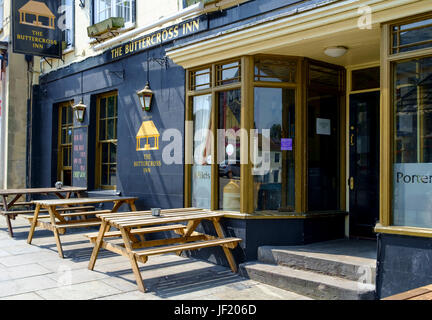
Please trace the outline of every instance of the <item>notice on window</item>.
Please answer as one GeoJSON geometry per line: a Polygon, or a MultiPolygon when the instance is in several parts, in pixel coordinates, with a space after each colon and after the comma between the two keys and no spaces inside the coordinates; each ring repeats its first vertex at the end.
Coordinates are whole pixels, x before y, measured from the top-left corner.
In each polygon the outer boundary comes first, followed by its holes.
{"type": "Polygon", "coordinates": [[[290,138],[282,138],[281,141],[281,151],[292,151],[293,149],[293,143],[292,145],[293,140],[290,138]]]}
{"type": "Polygon", "coordinates": [[[80,187],[87,187],[87,127],[75,127],[73,131],[73,145],[72,158],[73,182],[73,186],[80,187]]]}
{"type": "Polygon", "coordinates": [[[316,133],[319,135],[331,135],[331,120],[329,119],[317,118],[316,121],[316,133]]]}

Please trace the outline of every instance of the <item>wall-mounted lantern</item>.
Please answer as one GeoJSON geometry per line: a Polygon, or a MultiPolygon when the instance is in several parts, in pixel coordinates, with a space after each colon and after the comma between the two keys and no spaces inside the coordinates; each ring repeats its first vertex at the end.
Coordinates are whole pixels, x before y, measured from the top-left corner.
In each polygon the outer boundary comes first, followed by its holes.
{"type": "Polygon", "coordinates": [[[83,104],[81,100],[80,103],[71,107],[73,108],[73,112],[77,121],[82,122],[84,121],[84,118],[86,107],[87,109],[86,105],[83,104]]]}
{"type": "Polygon", "coordinates": [[[137,92],[137,94],[141,103],[141,108],[142,106],[143,111],[150,111],[153,93],[149,86],[149,82],[147,81],[145,88],[137,92]]]}

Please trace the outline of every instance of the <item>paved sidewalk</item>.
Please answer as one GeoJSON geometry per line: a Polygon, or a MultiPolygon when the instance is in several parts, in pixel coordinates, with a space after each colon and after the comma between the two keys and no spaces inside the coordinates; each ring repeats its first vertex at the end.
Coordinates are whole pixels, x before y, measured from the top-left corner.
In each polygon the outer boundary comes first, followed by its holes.
{"type": "Polygon", "coordinates": [[[232,299],[251,300],[301,300],[310,298],[241,277],[233,273],[227,268],[191,258],[180,257],[173,254],[151,257],[146,264],[140,264],[141,273],[148,292],[142,293],[138,291],[128,259],[102,249],[93,272],[87,269],[88,262],[93,246],[82,234],[93,230],[81,230],[61,236],[66,259],[59,258],[52,232],[37,229],[31,246],[26,243],[29,227],[28,221],[18,217],[13,223],[15,238],[12,239],[8,236],[5,217],[0,217],[0,300],[9,299],[37,300],[35,299],[62,300],[115,299],[140,300],[170,299],[179,300],[228,300],[232,299]]]}

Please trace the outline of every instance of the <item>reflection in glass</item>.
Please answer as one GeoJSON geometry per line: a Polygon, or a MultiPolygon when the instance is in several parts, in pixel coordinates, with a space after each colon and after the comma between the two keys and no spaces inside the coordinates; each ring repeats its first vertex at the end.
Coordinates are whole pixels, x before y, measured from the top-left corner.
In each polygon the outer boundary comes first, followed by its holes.
{"type": "Polygon", "coordinates": [[[219,93],[219,112],[218,129],[222,129],[222,136],[218,136],[218,158],[219,180],[219,208],[225,210],[236,211],[240,211],[240,138],[239,134],[241,119],[241,98],[240,89],[236,89],[219,93]]]}
{"type": "Polygon", "coordinates": [[[260,58],[255,58],[255,81],[283,82],[294,83],[296,82],[297,63],[296,60],[292,60],[269,58],[260,58]]]}
{"type": "Polygon", "coordinates": [[[394,137],[394,176],[393,180],[394,196],[393,224],[400,225],[432,228],[432,106],[432,58],[423,58],[395,64],[394,73],[394,108],[395,112],[394,137]]]}
{"type": "Polygon", "coordinates": [[[271,210],[294,211],[295,203],[295,186],[294,149],[295,127],[295,89],[269,88],[264,88],[256,87],[254,90],[254,128],[259,130],[257,138],[258,156],[268,164],[254,162],[254,211],[260,211],[271,210]],[[263,150],[262,146],[265,143],[269,144],[271,153],[263,155],[263,150]],[[271,132],[269,138],[263,133],[262,129],[267,129],[271,132]]]}

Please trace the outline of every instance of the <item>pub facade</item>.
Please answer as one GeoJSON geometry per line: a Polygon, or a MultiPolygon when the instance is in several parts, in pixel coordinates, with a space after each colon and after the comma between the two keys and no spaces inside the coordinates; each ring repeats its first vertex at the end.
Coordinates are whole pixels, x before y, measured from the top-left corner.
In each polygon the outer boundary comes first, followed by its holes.
{"type": "MultiPolygon", "coordinates": [[[[223,226],[227,235],[243,238],[242,244],[233,251],[238,263],[257,259],[257,247],[265,245],[298,245],[347,237],[377,240],[377,294],[382,297],[430,283],[432,279],[432,267],[427,263],[432,257],[431,175],[429,138],[432,133],[430,114],[432,82],[432,6],[428,0],[292,1],[270,1],[252,0],[248,1],[205,1],[192,4],[185,2],[183,10],[195,5],[197,11],[128,37],[128,32],[92,43],[93,54],[56,68],[43,66],[39,84],[34,91],[31,170],[32,187],[52,185],[57,181],[87,187],[90,195],[123,195],[139,197],[137,209],[188,207],[198,207],[224,211],[223,226]],[[151,106],[144,108],[137,93],[148,87],[152,93],[151,106]],[[72,105],[86,105],[82,123],[73,117],[72,105]]],[[[227,265],[223,255],[216,249],[200,249],[194,256],[227,265]]]]}

